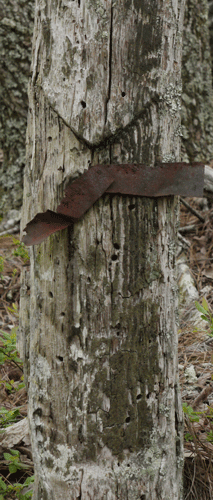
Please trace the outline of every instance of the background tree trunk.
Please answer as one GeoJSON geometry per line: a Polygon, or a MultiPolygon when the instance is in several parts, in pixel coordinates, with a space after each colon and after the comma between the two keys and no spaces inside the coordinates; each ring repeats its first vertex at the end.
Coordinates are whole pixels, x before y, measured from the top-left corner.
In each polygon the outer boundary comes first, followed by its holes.
{"type": "MultiPolygon", "coordinates": [[[[182,496],[182,414],[178,386],[176,325],[178,321],[177,289],[175,273],[175,249],[178,209],[178,199],[173,197],[155,199],[104,195],[74,228],[57,233],[31,250],[31,296],[27,294],[27,275],[23,280],[21,308],[19,348],[25,361],[25,373],[29,383],[29,413],[36,478],[33,500],[88,499],[129,500],[179,500],[182,496]]],[[[27,137],[27,163],[24,187],[23,226],[38,212],[48,209],[56,210],[66,182],[86,170],[90,164],[132,162],[155,165],[156,160],[173,161],[180,159],[181,41],[184,7],[183,2],[124,2],[118,4],[64,0],[60,3],[38,0],[36,6],[33,52],[33,71],[29,95],[29,115],[27,137]]]]}
{"type": "Polygon", "coordinates": [[[212,39],[211,21],[212,13],[212,8],[210,4],[210,35],[208,28],[208,4],[206,0],[187,0],[186,3],[184,19],[183,44],[182,75],[182,80],[183,84],[181,117],[182,127],[182,157],[184,161],[201,161],[210,162],[213,158],[213,100],[212,77],[211,71],[212,67],[212,63],[209,43],[212,39]]]}
{"type": "Polygon", "coordinates": [[[31,49],[31,39],[33,30],[34,2],[30,0],[0,0],[0,109],[0,215],[6,215],[7,210],[21,208],[23,192],[23,171],[25,163],[25,145],[28,101],[27,96],[27,87],[30,71],[31,49]]]}

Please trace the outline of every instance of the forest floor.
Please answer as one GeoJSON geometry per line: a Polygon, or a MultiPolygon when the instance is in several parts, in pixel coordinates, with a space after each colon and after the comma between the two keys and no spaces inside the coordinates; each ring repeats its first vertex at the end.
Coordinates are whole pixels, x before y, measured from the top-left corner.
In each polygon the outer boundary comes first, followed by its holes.
{"type": "MultiPolygon", "coordinates": [[[[197,289],[199,293],[198,303],[202,304],[202,298],[205,297],[208,308],[207,315],[209,319],[205,327],[200,330],[193,326],[193,321],[184,320],[182,315],[179,333],[179,364],[180,382],[185,418],[185,426],[184,453],[185,457],[184,476],[184,500],[213,500],[213,319],[211,328],[210,322],[213,305],[213,204],[205,199],[201,200],[187,199],[188,204],[197,211],[197,215],[191,212],[190,208],[181,204],[181,230],[183,250],[197,289]]],[[[20,277],[22,266],[29,266],[27,250],[19,241],[19,233],[13,235],[0,235],[0,432],[4,432],[6,427],[25,418],[27,414],[27,393],[24,386],[22,365],[18,360],[18,354],[15,347],[15,338],[18,325],[18,315],[20,295],[20,277]],[[12,362],[7,356],[12,356],[12,362]]],[[[13,500],[17,499],[24,500],[30,498],[29,488],[25,488],[26,492],[12,489],[15,482],[23,483],[27,477],[33,475],[33,466],[30,446],[19,442],[19,446],[12,447],[12,451],[0,449],[0,499],[13,500]],[[3,480],[8,487],[7,491],[1,490],[3,480]]]]}

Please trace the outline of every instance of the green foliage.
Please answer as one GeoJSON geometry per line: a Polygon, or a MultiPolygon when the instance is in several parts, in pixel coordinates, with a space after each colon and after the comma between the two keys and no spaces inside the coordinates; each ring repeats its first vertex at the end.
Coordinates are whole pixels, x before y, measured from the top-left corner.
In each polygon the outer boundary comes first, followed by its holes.
{"type": "Polygon", "coordinates": [[[25,384],[23,380],[23,375],[21,378],[22,381],[17,385],[15,381],[13,380],[7,381],[2,379],[1,381],[0,379],[0,384],[4,385],[9,393],[16,392],[25,387],[25,384]]]}
{"type": "Polygon", "coordinates": [[[12,314],[18,318],[19,317],[18,308],[16,304],[14,303],[13,302],[12,307],[8,307],[8,309],[12,314]]]}
{"type": "MultiPolygon", "coordinates": [[[[20,370],[23,363],[19,357],[18,352],[16,348],[16,332],[17,328],[13,328],[10,333],[5,332],[0,329],[1,336],[1,340],[3,343],[3,347],[0,347],[0,364],[4,364],[6,360],[9,361],[16,365],[20,370]]],[[[20,414],[18,407],[13,410],[8,410],[3,407],[0,410],[0,427],[4,428],[13,423],[17,421],[20,414]]],[[[0,380],[0,388],[3,384],[9,393],[13,391],[17,391],[25,386],[22,375],[21,382],[16,387],[14,380],[0,380]]]]}
{"type": "Polygon", "coordinates": [[[4,259],[1,255],[0,258],[0,277],[2,280],[2,275],[4,268],[4,259]]]}
{"type": "MultiPolygon", "coordinates": [[[[0,476],[0,500],[30,500],[32,497],[32,490],[30,487],[34,480],[34,476],[28,477],[24,482],[24,477],[20,480],[24,483],[19,483],[11,484],[8,479],[11,474],[15,474],[21,470],[26,474],[25,470],[30,468],[29,466],[21,462],[19,450],[10,450],[4,454],[4,458],[7,462],[7,466],[9,470],[9,475],[5,478],[4,476],[0,476]],[[29,491],[24,492],[25,488],[29,491]]],[[[16,347],[16,338],[17,326],[8,333],[4,331],[0,330],[0,339],[1,343],[0,350],[0,365],[3,365],[6,361],[14,364],[23,371],[21,367],[23,365],[16,347]]],[[[15,423],[21,418],[19,408],[17,407],[11,410],[1,407],[0,410],[0,433],[3,433],[6,427],[15,423]]],[[[0,392],[3,385],[9,393],[19,390],[25,386],[22,375],[20,379],[20,383],[13,380],[0,380],[0,392]]],[[[29,258],[28,253],[24,245],[18,240],[13,240],[16,247],[13,254],[22,258],[25,263],[29,258]]],[[[8,311],[18,318],[18,310],[17,306],[14,302],[11,307],[8,307],[8,311]]],[[[0,256],[0,279],[4,269],[4,258],[0,256]]],[[[13,269],[13,276],[15,277],[17,273],[17,269],[13,269]]]]}
{"type": "Polygon", "coordinates": [[[20,413],[18,408],[16,408],[13,410],[7,410],[6,408],[2,407],[0,409],[0,428],[4,428],[16,422],[18,417],[20,416],[20,413]]]}
{"type": "MultiPolygon", "coordinates": [[[[183,411],[188,417],[191,423],[192,422],[199,422],[200,418],[200,416],[205,416],[212,424],[213,416],[213,408],[209,407],[206,411],[202,412],[200,412],[194,411],[192,407],[187,405],[186,403],[183,403],[182,408],[183,406],[183,411]]],[[[196,433],[195,431],[194,437],[190,432],[186,432],[184,436],[185,441],[192,441],[196,440],[196,433]]],[[[210,431],[206,433],[206,437],[207,441],[213,443],[213,430],[210,430],[210,431]]]]}
{"type": "Polygon", "coordinates": [[[13,242],[16,246],[16,248],[13,253],[14,256],[18,256],[22,258],[23,259],[25,263],[29,260],[29,256],[28,251],[26,247],[23,242],[19,242],[21,241],[14,238],[13,237],[13,242]]]}
{"type": "Polygon", "coordinates": [[[205,298],[203,298],[202,301],[202,305],[200,304],[196,301],[195,304],[196,307],[201,314],[201,318],[209,324],[210,330],[209,336],[213,337],[213,317],[208,304],[205,298]]]}
{"type": "Polygon", "coordinates": [[[207,437],[207,441],[211,442],[212,444],[213,442],[213,431],[212,430],[208,433],[207,437]]]}
{"type": "Polygon", "coordinates": [[[27,491],[26,493],[22,493],[24,488],[29,487],[34,481],[34,476],[31,476],[27,478],[23,484],[19,483],[11,484],[7,485],[3,479],[4,478],[0,478],[0,500],[5,500],[10,498],[11,500],[11,494],[15,494],[17,500],[30,500],[32,497],[32,490],[27,491]]]}
{"type": "Polygon", "coordinates": [[[19,357],[18,352],[16,346],[16,337],[17,327],[14,327],[11,331],[10,333],[0,330],[1,338],[2,343],[3,341],[3,347],[0,347],[0,365],[5,363],[5,361],[9,361],[12,362],[22,370],[21,366],[24,365],[22,361],[19,357]]]}
{"type": "Polygon", "coordinates": [[[189,442],[187,441],[193,441],[193,436],[188,432],[186,432],[184,436],[185,441],[189,442]]]}
{"type": "Polygon", "coordinates": [[[202,413],[200,412],[195,412],[191,406],[187,406],[186,402],[185,404],[184,402],[182,406],[183,410],[183,411],[188,417],[191,422],[199,422],[199,415],[202,413]]]}
{"type": "Polygon", "coordinates": [[[3,498],[2,493],[6,492],[7,488],[7,486],[3,480],[4,479],[0,478],[0,500],[3,498]]]}
{"type": "Polygon", "coordinates": [[[5,460],[9,462],[8,468],[10,473],[13,474],[17,472],[17,470],[26,469],[30,468],[29,467],[28,465],[24,464],[20,461],[20,454],[18,450],[12,450],[11,448],[10,453],[4,453],[4,456],[5,460]]]}

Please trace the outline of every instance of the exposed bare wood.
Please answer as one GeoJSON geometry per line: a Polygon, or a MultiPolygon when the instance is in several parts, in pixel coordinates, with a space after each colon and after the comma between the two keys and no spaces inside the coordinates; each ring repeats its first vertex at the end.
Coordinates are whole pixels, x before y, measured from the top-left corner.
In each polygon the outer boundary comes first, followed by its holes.
{"type": "Polygon", "coordinates": [[[27,446],[30,445],[30,440],[29,429],[28,420],[29,419],[25,418],[20,421],[6,428],[3,433],[0,434],[0,448],[1,450],[10,449],[14,447],[19,444],[23,443],[27,446]]]}

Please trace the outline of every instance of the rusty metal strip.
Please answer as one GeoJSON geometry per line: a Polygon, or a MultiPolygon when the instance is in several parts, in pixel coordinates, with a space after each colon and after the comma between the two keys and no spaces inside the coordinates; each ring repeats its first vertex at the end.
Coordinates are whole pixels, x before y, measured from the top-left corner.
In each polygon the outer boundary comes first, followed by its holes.
{"type": "Polygon", "coordinates": [[[47,212],[42,213],[38,213],[27,225],[24,231],[26,231],[27,234],[23,236],[22,241],[28,246],[38,244],[45,240],[49,236],[54,233],[65,228],[74,223],[73,219],[69,217],[63,216],[59,214],[49,210],[45,211],[47,212]]]}
{"type": "Polygon", "coordinates": [[[113,173],[114,181],[107,190],[107,192],[138,196],[157,197],[172,195],[178,195],[192,197],[203,197],[204,175],[204,165],[201,163],[195,163],[191,164],[185,163],[164,163],[153,167],[142,165],[112,165],[109,167],[113,173]]]}
{"type": "Polygon", "coordinates": [[[66,187],[65,195],[57,209],[58,213],[66,215],[75,219],[81,218],[84,214],[106,191],[113,182],[115,177],[113,169],[110,168],[103,165],[97,165],[92,167],[66,187]]]}
{"type": "Polygon", "coordinates": [[[57,213],[48,210],[44,213],[40,213],[28,223],[25,229],[26,233],[22,241],[28,246],[40,243],[50,235],[73,224],[77,220],[81,218],[84,214],[105,192],[109,193],[138,196],[153,197],[158,197],[172,195],[177,195],[195,197],[202,197],[203,193],[204,177],[204,165],[201,163],[163,163],[154,167],[150,167],[143,165],[128,164],[118,165],[97,165],[92,167],[78,178],[68,185],[65,191],[65,195],[57,209],[57,213]]]}

